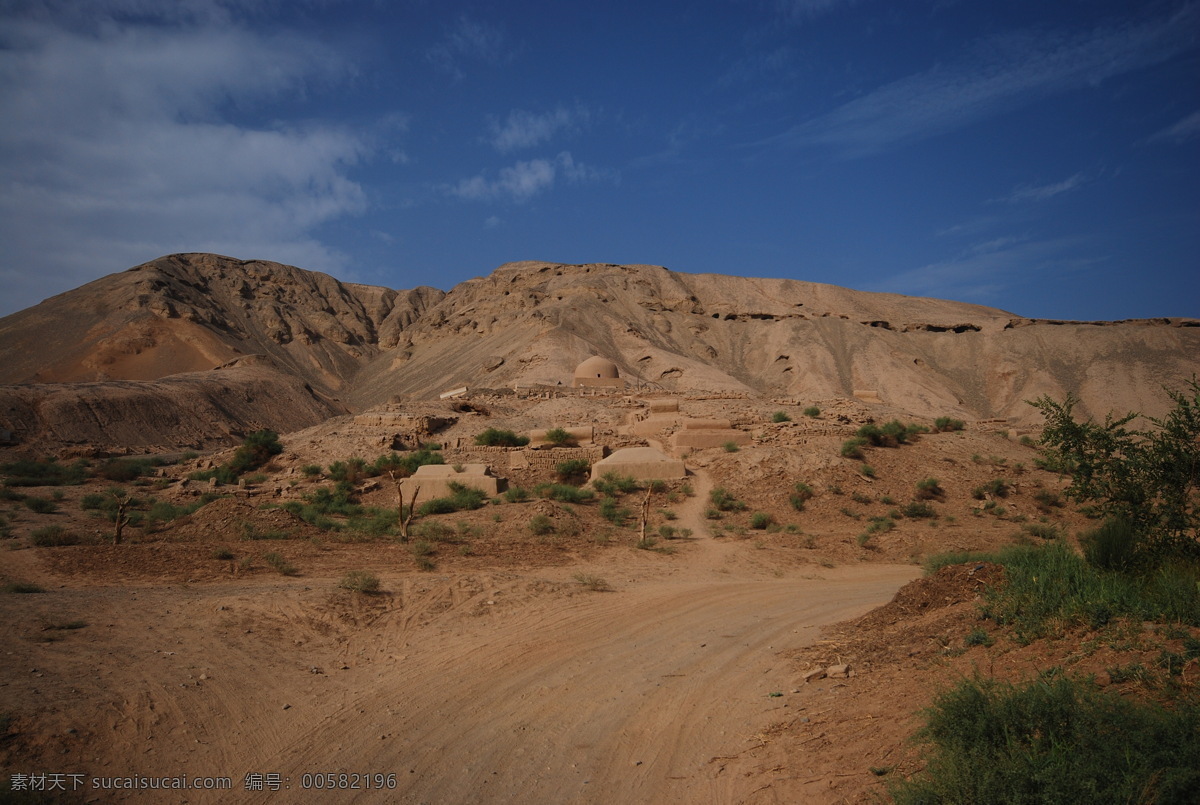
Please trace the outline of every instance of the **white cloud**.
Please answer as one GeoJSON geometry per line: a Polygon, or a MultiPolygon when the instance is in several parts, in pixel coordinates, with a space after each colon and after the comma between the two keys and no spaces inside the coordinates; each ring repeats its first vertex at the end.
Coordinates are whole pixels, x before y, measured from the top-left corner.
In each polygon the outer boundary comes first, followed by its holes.
{"type": "MultiPolygon", "coordinates": [[[[10,311],[103,274],[170,252],[211,250],[236,256],[265,257],[331,271],[344,260],[309,234],[313,227],[365,208],[364,190],[347,176],[347,168],[367,155],[370,146],[358,135],[329,125],[251,127],[231,122],[231,116],[261,102],[303,92],[317,83],[340,79],[348,67],[318,43],[287,34],[260,36],[232,24],[169,26],[108,22],[86,31],[70,30],[32,17],[0,23],[0,182],[0,240],[7,245],[0,262],[10,292],[3,303],[10,311]]],[[[108,8],[146,5],[128,0],[109,3],[108,8]]],[[[195,0],[187,6],[220,8],[220,4],[195,0]]]]}
{"type": "Polygon", "coordinates": [[[560,132],[574,132],[590,123],[591,113],[586,108],[579,106],[572,110],[560,106],[551,112],[535,113],[522,110],[512,110],[503,122],[494,118],[489,121],[489,141],[500,153],[535,146],[549,140],[560,132]]]}
{"type": "Polygon", "coordinates": [[[1054,36],[1042,33],[1000,37],[984,42],[970,57],[956,64],[938,65],[925,72],[901,78],[759,144],[801,147],[828,147],[850,157],[864,156],[947,132],[1063,91],[1094,85],[1105,79],[1167,60],[1174,55],[1196,45],[1192,32],[1200,26],[1200,6],[1188,5],[1172,16],[1113,28],[1099,29],[1077,36],[1054,36]]]}
{"type": "Polygon", "coordinates": [[[874,290],[945,299],[969,300],[985,304],[1009,287],[1026,283],[1030,277],[1040,274],[1059,274],[1083,269],[1094,261],[1071,255],[1079,253],[1082,243],[1077,239],[1064,238],[1037,241],[1019,237],[1001,237],[967,246],[948,258],[902,272],[873,288],[874,290]]]}
{"type": "Polygon", "coordinates": [[[1023,185],[1018,187],[1002,200],[1011,203],[1031,202],[1042,201],[1073,190],[1080,186],[1087,180],[1083,173],[1078,173],[1060,182],[1044,185],[1023,185]]]}
{"type": "Polygon", "coordinates": [[[467,200],[481,200],[508,199],[520,204],[553,187],[560,176],[569,183],[584,183],[610,178],[610,174],[575,161],[569,152],[563,151],[552,159],[536,159],[518,162],[511,166],[502,168],[495,179],[489,179],[483,173],[461,181],[447,190],[451,194],[467,200]]]}
{"type": "Polygon", "coordinates": [[[465,14],[460,14],[444,40],[430,48],[426,53],[426,60],[440,70],[449,74],[457,80],[463,78],[462,61],[467,60],[494,64],[503,62],[512,57],[513,48],[503,29],[484,21],[473,18],[465,14]]]}
{"type": "Polygon", "coordinates": [[[1200,136],[1200,111],[1192,113],[1173,125],[1147,138],[1151,142],[1168,142],[1176,144],[1180,144],[1186,141],[1200,136]]]}

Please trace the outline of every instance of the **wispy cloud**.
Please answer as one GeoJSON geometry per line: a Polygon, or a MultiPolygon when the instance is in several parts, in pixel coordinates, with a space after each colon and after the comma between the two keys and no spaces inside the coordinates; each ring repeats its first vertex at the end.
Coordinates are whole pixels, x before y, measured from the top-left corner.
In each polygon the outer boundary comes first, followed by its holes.
{"type": "Polygon", "coordinates": [[[1200,111],[1192,113],[1173,125],[1156,133],[1148,138],[1148,142],[1169,142],[1177,145],[1200,136],[1200,111]]]}
{"type": "Polygon", "coordinates": [[[1040,185],[1022,185],[1017,187],[1008,196],[997,200],[1011,203],[1017,203],[1042,201],[1071,191],[1083,185],[1088,179],[1082,171],[1060,182],[1040,185]]]}
{"type": "Polygon", "coordinates": [[[1077,256],[1082,242],[1067,238],[1039,240],[1008,236],[970,244],[945,259],[904,271],[875,286],[872,290],[968,301],[987,304],[1009,287],[1025,283],[1031,275],[1043,272],[1061,272],[1081,269],[1094,262],[1077,256]]]}
{"type": "Polygon", "coordinates": [[[538,145],[551,139],[561,132],[574,132],[587,126],[592,118],[592,111],[578,104],[573,110],[561,106],[550,112],[538,113],[521,110],[512,110],[504,121],[494,118],[489,121],[488,141],[501,153],[538,145]]]}
{"type": "Polygon", "coordinates": [[[519,162],[501,169],[494,180],[482,174],[461,181],[447,190],[450,194],[468,200],[486,200],[506,199],[519,203],[524,202],[552,188],[560,177],[568,183],[577,184],[597,181],[613,177],[609,173],[575,161],[569,152],[563,151],[550,160],[542,158],[519,162]]]}
{"type": "Polygon", "coordinates": [[[979,45],[968,58],[897,80],[765,141],[761,145],[831,148],[847,157],[865,156],[947,132],[1058,93],[1096,84],[1108,78],[1161,62],[1195,45],[1194,31],[1200,26],[1200,5],[1188,4],[1173,15],[1070,36],[1035,33],[994,38],[979,45]]]}
{"type": "Polygon", "coordinates": [[[502,62],[511,57],[513,48],[504,30],[488,22],[474,18],[466,14],[460,14],[443,41],[430,48],[426,53],[427,60],[438,69],[460,80],[465,75],[462,66],[464,60],[494,64],[502,62]]]}
{"type": "Polygon", "coordinates": [[[776,0],[775,5],[776,11],[789,23],[801,23],[831,11],[839,6],[852,5],[858,0],[776,0]]]}
{"type": "Polygon", "coordinates": [[[304,92],[316,84],[339,80],[348,66],[317,42],[286,34],[254,35],[234,24],[166,25],[109,21],[89,31],[69,30],[34,16],[0,23],[0,182],[0,240],[7,245],[0,264],[18,277],[5,304],[21,305],[111,271],[172,251],[209,250],[245,256],[269,256],[315,268],[336,269],[344,260],[312,236],[313,227],[365,208],[365,193],[348,175],[348,167],[366,157],[372,147],[360,135],[332,125],[315,124],[254,128],[229,122],[223,110],[304,92]]]}

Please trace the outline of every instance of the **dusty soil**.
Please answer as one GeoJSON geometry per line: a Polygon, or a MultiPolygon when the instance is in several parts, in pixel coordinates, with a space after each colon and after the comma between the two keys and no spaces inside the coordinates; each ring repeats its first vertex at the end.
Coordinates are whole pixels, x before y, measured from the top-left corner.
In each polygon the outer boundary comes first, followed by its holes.
{"type": "MultiPolygon", "coordinates": [[[[0,593],[4,641],[0,660],[0,771],[11,774],[82,774],[86,782],[65,801],[154,803],[295,802],[510,802],[831,803],[880,801],[890,781],[921,769],[921,753],[910,739],[934,693],[975,672],[1019,680],[1055,667],[1111,685],[1106,669],[1139,662],[1147,667],[1179,635],[1132,623],[1117,641],[1077,633],[1020,647],[989,626],[994,645],[967,647],[963,638],[979,626],[978,596],[1000,573],[986,562],[954,566],[922,580],[918,561],[936,552],[985,550],[1042,539],[1029,526],[1075,534],[1090,522],[1070,505],[1044,503],[1062,491],[1063,479],[1035,467],[1030,447],[981,429],[923,436],[912,446],[870,449],[862,461],[838,457],[839,445],[867,414],[881,421],[893,413],[847,401],[822,403],[822,418],[768,423],[779,402],[685,400],[687,416],[731,415],[754,436],[742,451],[702,450],[685,456],[692,474],[652,496],[647,530],[677,529],[648,550],[637,549],[636,517],[622,527],[601,517],[597,507],[536,499],[433,517],[447,533],[430,544],[432,570],[421,571],[411,542],[320,530],[271,505],[298,499],[329,482],[300,471],[307,463],[379,455],[378,434],[338,421],[284,437],[285,449],[261,479],[162,527],[130,530],[123,545],[106,544],[111,526],[80,507],[109,482],[19,491],[57,502],[53,513],[35,513],[15,500],[0,503],[5,539],[0,581],[40,584],[42,594],[0,593]],[[232,791],[98,791],[92,777],[227,776],[232,791]],[[933,517],[889,516],[913,501],[917,480],[940,478],[933,517]],[[31,548],[35,530],[56,524],[86,544],[31,548]],[[337,586],[354,569],[378,575],[382,591],[370,596],[337,586]],[[723,487],[746,506],[713,517],[708,492],[723,487]],[[312,789],[345,780],[329,774],[360,775],[357,790],[312,789]],[[815,492],[800,510],[789,500],[797,481],[815,492]],[[551,519],[555,533],[536,536],[528,526],[538,514],[551,519]],[[847,663],[853,674],[836,679],[807,672],[847,663]],[[1003,479],[1005,496],[975,496],[976,487],[1003,479]],[[755,513],[770,514],[770,527],[752,528],[755,513]],[[872,520],[891,519],[888,529],[867,533],[872,520]]],[[[549,400],[462,418],[436,438],[462,444],[487,425],[593,422],[609,447],[628,442],[619,413],[597,402],[549,400]]],[[[174,503],[194,502],[207,485],[181,482],[188,472],[226,457],[216,453],[173,466],[135,490],[174,503]]],[[[389,484],[365,484],[360,496],[367,505],[395,506],[389,484]]],[[[497,472],[526,487],[551,478],[551,470],[497,472]]],[[[447,463],[466,462],[469,451],[446,450],[447,463]]],[[[620,504],[639,509],[639,493],[620,504]]]]}

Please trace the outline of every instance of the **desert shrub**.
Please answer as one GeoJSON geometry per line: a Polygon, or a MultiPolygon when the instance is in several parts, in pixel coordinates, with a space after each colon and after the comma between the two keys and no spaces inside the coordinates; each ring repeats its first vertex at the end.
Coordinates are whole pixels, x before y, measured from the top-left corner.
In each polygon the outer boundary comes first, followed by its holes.
{"type": "Polygon", "coordinates": [[[344,589],[366,594],[374,594],[380,591],[380,581],[378,577],[366,571],[356,570],[347,573],[338,583],[338,587],[344,589]]]}
{"type": "Polygon", "coordinates": [[[791,418],[786,412],[782,411],[776,411],[772,416],[772,421],[776,423],[790,422],[791,418]]]}
{"type": "Polygon", "coordinates": [[[734,441],[731,440],[724,443],[722,446],[725,451],[731,453],[738,452],[740,449],[739,445],[734,441]]]}
{"type": "Polygon", "coordinates": [[[1063,501],[1060,495],[1049,490],[1044,489],[1040,489],[1035,492],[1033,496],[1036,506],[1040,511],[1047,512],[1052,508],[1058,508],[1063,506],[1063,501]]]}
{"type": "Polygon", "coordinates": [[[863,448],[868,443],[867,439],[857,436],[843,442],[840,451],[840,455],[845,458],[856,459],[862,459],[864,455],[863,448]]]}
{"type": "Polygon", "coordinates": [[[529,492],[522,487],[516,486],[506,490],[503,496],[506,501],[510,503],[517,503],[529,500],[530,496],[529,492]]]}
{"type": "Polygon", "coordinates": [[[1022,531],[1028,535],[1047,540],[1058,539],[1061,535],[1059,529],[1055,526],[1051,524],[1037,523],[1027,523],[1022,526],[1022,531]]]}
{"type": "Polygon", "coordinates": [[[453,543],[458,541],[459,533],[453,528],[443,522],[435,520],[427,520],[415,523],[412,527],[411,535],[428,544],[434,542],[453,543]]]}
{"type": "Polygon", "coordinates": [[[774,522],[774,518],[768,513],[760,512],[756,512],[751,515],[751,528],[759,530],[765,529],[774,522]]]}
{"type": "Polygon", "coordinates": [[[616,499],[612,497],[606,497],[601,500],[599,510],[601,515],[615,525],[619,527],[623,527],[632,515],[632,511],[628,508],[618,504],[616,499]]]}
{"type": "Polygon", "coordinates": [[[945,492],[937,478],[929,477],[917,482],[916,487],[916,497],[920,500],[927,500],[938,499],[944,496],[945,492]]]}
{"type": "Polygon", "coordinates": [[[560,447],[575,446],[575,440],[567,430],[560,427],[556,427],[546,431],[545,436],[545,440],[553,446],[560,447]]]}
{"type": "Polygon", "coordinates": [[[22,460],[0,464],[0,475],[6,476],[3,483],[7,486],[44,486],[77,485],[82,483],[86,480],[89,463],[85,460],[81,459],[68,465],[61,464],[51,458],[44,461],[22,460]]]}
{"type": "Polygon", "coordinates": [[[621,476],[611,471],[603,474],[601,478],[593,481],[592,485],[599,494],[607,496],[614,496],[632,493],[640,488],[636,480],[630,476],[621,476]]]}
{"type": "Polygon", "coordinates": [[[365,460],[361,458],[356,457],[341,461],[335,461],[329,467],[329,478],[336,482],[346,482],[352,484],[357,484],[367,477],[367,466],[365,460]]]}
{"type": "Polygon", "coordinates": [[[364,537],[371,538],[382,538],[396,535],[398,526],[399,514],[398,509],[369,507],[364,509],[359,513],[349,517],[346,524],[349,529],[364,537]]]}
{"type": "Polygon", "coordinates": [[[227,561],[235,559],[235,554],[229,547],[222,547],[213,550],[211,557],[215,560],[227,561]]]}
{"type": "Polygon", "coordinates": [[[814,496],[813,490],[808,484],[801,482],[795,484],[793,493],[790,497],[791,504],[796,511],[804,511],[807,502],[814,496]]]}
{"type": "Polygon", "coordinates": [[[715,508],[722,512],[729,511],[742,511],[748,508],[747,504],[739,500],[735,497],[723,487],[716,487],[710,491],[709,500],[715,508]]]}
{"type": "Polygon", "coordinates": [[[400,478],[412,476],[420,466],[429,465],[441,465],[445,463],[441,453],[432,448],[424,448],[401,455],[394,452],[381,455],[370,465],[366,468],[367,474],[373,477],[390,473],[400,478]]]}
{"type": "Polygon", "coordinates": [[[1200,786],[1200,707],[1191,702],[1169,710],[1154,703],[1132,701],[1056,675],[1046,675],[1018,686],[979,678],[965,680],[939,696],[925,713],[926,725],[919,734],[932,751],[924,772],[893,785],[889,791],[899,805],[938,802],[968,802],[979,805],[1022,802],[1189,803],[1200,786]]]}
{"type": "Polygon", "coordinates": [[[432,499],[419,506],[417,510],[418,515],[441,514],[480,508],[487,499],[486,493],[481,490],[454,482],[450,482],[449,487],[451,494],[445,497],[432,499]]]}
{"type": "Polygon", "coordinates": [[[677,520],[678,515],[674,510],[668,509],[660,509],[659,514],[665,519],[669,521],[677,520]]]}
{"type": "Polygon", "coordinates": [[[868,505],[873,503],[874,499],[867,495],[856,492],[851,494],[851,500],[862,505],[868,505]]]}
{"type": "Polygon", "coordinates": [[[974,488],[971,495],[977,500],[983,500],[988,496],[1004,498],[1007,497],[1010,488],[1008,482],[1002,478],[996,478],[990,480],[984,484],[974,488]]]}
{"type": "Polygon", "coordinates": [[[819,407],[815,406],[810,406],[805,408],[803,412],[805,416],[812,418],[818,417],[821,413],[819,407]]]}
{"type": "Polygon", "coordinates": [[[901,509],[902,514],[908,518],[916,519],[937,517],[937,513],[933,506],[927,502],[923,501],[914,501],[909,503],[901,509]]]}
{"type": "Polygon", "coordinates": [[[72,532],[59,525],[53,525],[36,529],[30,533],[30,542],[34,545],[40,547],[52,547],[76,545],[81,544],[84,540],[79,535],[72,532]]]}
{"type": "Polygon", "coordinates": [[[281,575],[290,576],[294,576],[299,574],[298,568],[291,564],[280,554],[276,552],[270,552],[263,557],[266,562],[281,575]]]}
{"type": "Polygon", "coordinates": [[[977,627],[973,629],[965,636],[963,641],[965,646],[969,647],[976,646],[991,646],[994,642],[986,630],[977,627]]]}
{"type": "Polygon", "coordinates": [[[594,491],[563,484],[539,484],[533,491],[540,497],[568,503],[587,503],[594,497],[594,491]]]}
{"type": "Polygon", "coordinates": [[[876,471],[871,465],[867,464],[863,464],[860,468],[860,473],[865,477],[869,478],[873,478],[877,477],[876,471]]]}
{"type": "Polygon", "coordinates": [[[506,430],[489,427],[475,437],[475,444],[481,446],[507,446],[511,447],[524,446],[529,443],[528,437],[520,436],[510,430],[506,430]]]}
{"type": "Polygon", "coordinates": [[[867,532],[871,534],[880,533],[885,533],[895,528],[895,522],[890,516],[874,516],[868,519],[867,532]]]}
{"type": "Polygon", "coordinates": [[[935,418],[934,427],[935,432],[949,432],[960,431],[964,429],[965,424],[962,420],[956,419],[946,416],[935,418]]]}
{"type": "Polygon", "coordinates": [[[1094,566],[1106,570],[1122,570],[1131,568],[1136,560],[1137,534],[1135,529],[1130,523],[1113,517],[1099,527],[1084,534],[1080,539],[1086,560],[1094,566]]]}
{"type": "Polygon", "coordinates": [[[865,440],[873,446],[880,447],[895,447],[912,441],[919,433],[927,431],[927,428],[916,424],[906,425],[895,419],[880,426],[873,424],[862,425],[856,433],[857,437],[865,440]]]}
{"type": "Polygon", "coordinates": [[[542,514],[538,514],[531,518],[528,524],[529,530],[535,535],[542,536],[554,533],[555,530],[554,523],[550,517],[542,514]]]}
{"type": "Polygon", "coordinates": [[[611,588],[608,582],[604,579],[596,575],[580,572],[573,575],[574,580],[589,590],[598,592],[609,591],[611,588]]]}
{"type": "Polygon", "coordinates": [[[313,478],[322,474],[322,465],[315,464],[308,464],[301,467],[301,471],[306,477],[313,478]]]}
{"type": "Polygon", "coordinates": [[[59,506],[52,500],[31,495],[25,497],[23,501],[24,505],[33,512],[41,514],[48,514],[56,511],[59,506]]]}
{"type": "Polygon", "coordinates": [[[274,456],[282,453],[283,447],[276,432],[268,429],[264,429],[252,433],[247,436],[230,461],[228,467],[234,474],[239,476],[244,473],[262,467],[274,456]]]}
{"type": "Polygon", "coordinates": [[[556,475],[561,482],[581,482],[586,479],[590,469],[590,462],[585,459],[572,459],[566,461],[560,462],[555,466],[556,475]]]}

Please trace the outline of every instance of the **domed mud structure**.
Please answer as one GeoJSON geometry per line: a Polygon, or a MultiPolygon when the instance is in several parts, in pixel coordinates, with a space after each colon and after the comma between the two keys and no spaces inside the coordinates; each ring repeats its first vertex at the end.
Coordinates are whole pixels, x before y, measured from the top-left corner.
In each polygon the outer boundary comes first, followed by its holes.
{"type": "Polygon", "coordinates": [[[579,388],[597,387],[606,388],[624,388],[625,382],[620,376],[617,365],[610,360],[599,356],[593,356],[579,364],[575,369],[572,387],[579,388]]]}

